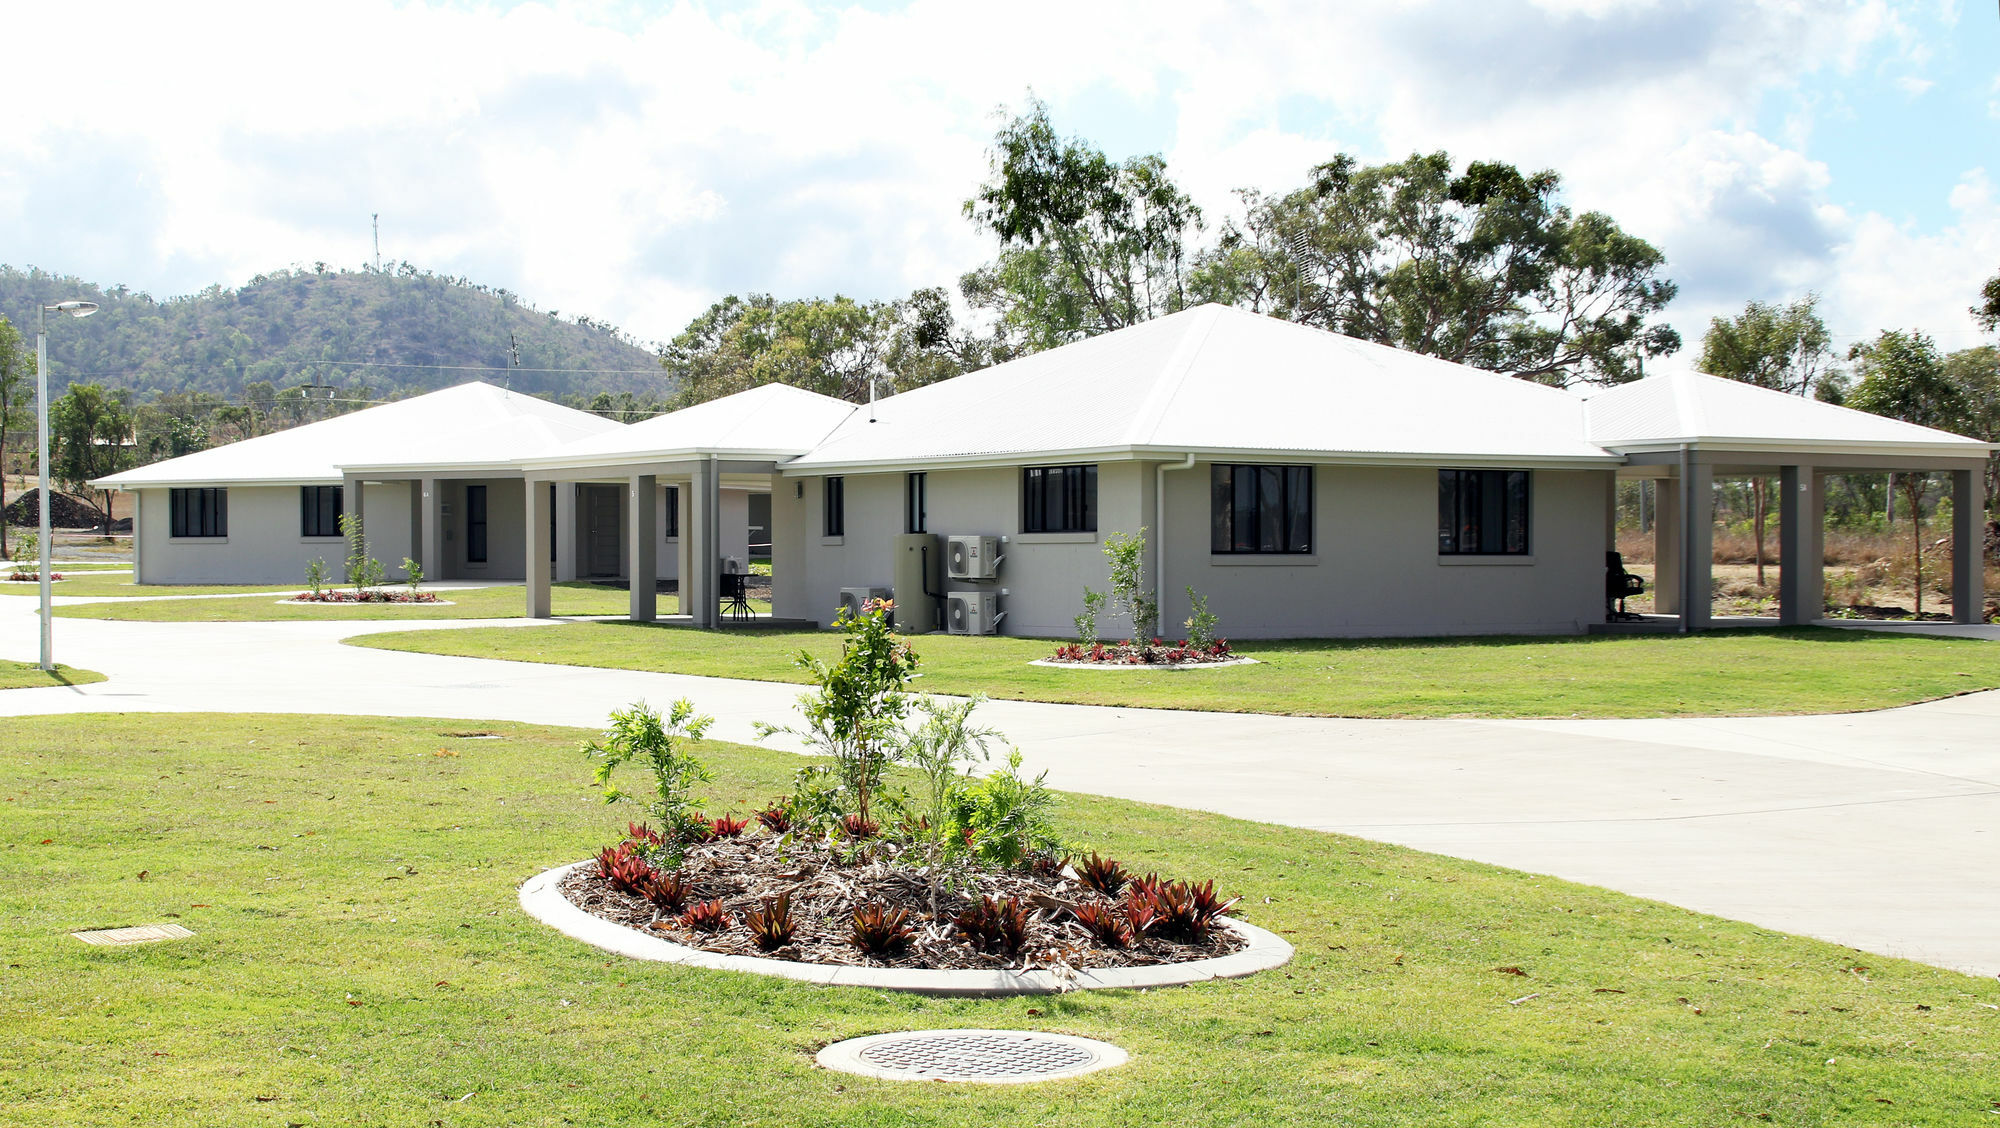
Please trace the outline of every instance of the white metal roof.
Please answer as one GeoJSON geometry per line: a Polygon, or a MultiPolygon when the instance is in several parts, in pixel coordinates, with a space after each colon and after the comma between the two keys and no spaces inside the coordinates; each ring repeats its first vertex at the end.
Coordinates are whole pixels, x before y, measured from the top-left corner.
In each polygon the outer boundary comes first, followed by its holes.
{"type": "Polygon", "coordinates": [[[702,455],[716,455],[785,460],[809,451],[857,409],[852,403],[782,384],[767,384],[583,439],[524,462],[535,468],[574,468],[640,461],[654,461],[702,455]]]}
{"type": "Polygon", "coordinates": [[[1699,372],[1681,372],[1590,392],[1586,401],[1587,435],[1592,442],[1619,452],[1658,450],[1687,445],[1716,449],[1775,453],[1811,451],[1894,456],[1982,458],[1994,447],[1977,440],[1699,372]]]}
{"type": "Polygon", "coordinates": [[[460,464],[508,465],[591,435],[624,429],[617,422],[478,381],[175,458],[105,477],[93,484],[111,488],[196,485],[329,483],[341,481],[343,468],[381,464],[446,466],[460,464]]]}
{"type": "Polygon", "coordinates": [[[1193,452],[1324,456],[1367,461],[1561,463],[1616,464],[1618,457],[1585,440],[1582,401],[1556,389],[1212,303],[888,398],[876,405],[874,423],[865,409],[856,412],[788,470],[1074,454],[1193,452]]]}

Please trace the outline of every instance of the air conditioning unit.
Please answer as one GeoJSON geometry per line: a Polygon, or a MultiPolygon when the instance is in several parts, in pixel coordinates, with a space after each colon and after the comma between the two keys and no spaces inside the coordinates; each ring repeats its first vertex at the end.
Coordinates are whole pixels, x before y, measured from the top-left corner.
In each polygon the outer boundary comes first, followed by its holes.
{"type": "Polygon", "coordinates": [[[891,598],[891,590],[884,587],[843,587],[840,591],[840,608],[850,616],[858,618],[862,615],[864,605],[871,600],[886,600],[891,598]]]}
{"type": "Polygon", "coordinates": [[[995,578],[1002,558],[1000,537],[973,535],[955,535],[947,538],[947,567],[950,578],[968,580],[983,580],[995,578]]]}
{"type": "Polygon", "coordinates": [[[995,633],[1001,615],[997,611],[997,595],[990,591],[974,592],[952,592],[947,594],[947,628],[951,634],[983,635],[995,633]]]}

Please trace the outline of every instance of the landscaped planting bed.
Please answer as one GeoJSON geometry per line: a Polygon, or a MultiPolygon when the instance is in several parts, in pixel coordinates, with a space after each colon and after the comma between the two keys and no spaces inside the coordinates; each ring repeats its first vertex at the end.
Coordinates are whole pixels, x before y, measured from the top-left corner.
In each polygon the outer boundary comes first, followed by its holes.
{"type": "Polygon", "coordinates": [[[824,964],[937,969],[1099,968],[1145,966],[1212,958],[1240,950],[1246,942],[1221,924],[1236,899],[1223,900],[1208,881],[1200,885],[1127,875],[1118,863],[1094,857],[1068,866],[1046,860],[1014,870],[995,868],[963,873],[949,885],[932,883],[904,848],[885,838],[802,840],[788,833],[741,833],[741,824],[727,819],[722,828],[740,832],[690,849],[676,871],[662,871],[644,860],[651,828],[633,827],[627,841],[602,851],[596,864],[573,869],[560,886],[569,902],[597,916],[704,951],[824,964]]]}
{"type": "Polygon", "coordinates": [[[440,602],[440,598],[435,592],[409,591],[398,591],[379,589],[349,590],[344,589],[326,589],[303,592],[291,598],[288,602],[327,604],[432,604],[440,602]]]}

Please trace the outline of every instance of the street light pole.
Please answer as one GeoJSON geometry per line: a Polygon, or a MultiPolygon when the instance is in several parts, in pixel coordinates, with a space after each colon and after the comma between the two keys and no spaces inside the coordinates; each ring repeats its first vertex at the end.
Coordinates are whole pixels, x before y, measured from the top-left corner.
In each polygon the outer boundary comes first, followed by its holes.
{"type": "Polygon", "coordinates": [[[39,666],[42,671],[53,671],[51,580],[52,533],[51,524],[52,499],[49,459],[50,448],[48,383],[46,349],[46,313],[51,311],[67,313],[75,317],[85,317],[98,310],[97,304],[85,301],[66,301],[51,305],[42,305],[38,308],[36,361],[37,417],[38,422],[39,548],[38,571],[40,643],[39,666]]]}

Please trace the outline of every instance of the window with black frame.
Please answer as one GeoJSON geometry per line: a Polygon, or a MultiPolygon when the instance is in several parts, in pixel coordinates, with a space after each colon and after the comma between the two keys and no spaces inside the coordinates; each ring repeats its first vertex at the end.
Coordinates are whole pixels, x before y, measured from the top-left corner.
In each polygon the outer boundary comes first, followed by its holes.
{"type": "Polygon", "coordinates": [[[922,533],[927,531],[926,499],[927,475],[923,472],[914,472],[906,474],[906,533],[922,533]]]}
{"type": "Polygon", "coordinates": [[[466,543],[468,563],[486,563],[488,558],[487,486],[482,485],[469,485],[466,489],[466,543]]]}
{"type": "Polygon", "coordinates": [[[344,511],[343,486],[301,486],[301,521],[302,537],[340,537],[339,521],[344,511]]]}
{"type": "Polygon", "coordinates": [[[1438,549],[1440,556],[1524,556],[1530,554],[1530,515],[1531,475],[1527,470],[1447,469],[1438,471],[1438,549]]]}
{"type": "Polygon", "coordinates": [[[823,492],[823,535],[827,537],[837,537],[844,536],[844,476],[830,476],[824,479],[823,492]]]}
{"type": "Polygon", "coordinates": [[[1313,475],[1311,466],[1218,464],[1211,466],[1211,553],[1216,554],[1310,554],[1313,550],[1313,475]]]}
{"type": "Polygon", "coordinates": [[[1023,469],[1023,501],[1021,529],[1023,533],[1062,533],[1093,532],[1097,531],[1097,465],[1079,465],[1027,467],[1023,469]]]}
{"type": "Polygon", "coordinates": [[[674,539],[679,537],[680,499],[679,487],[670,486],[665,488],[665,519],[662,525],[664,539],[674,539]]]}
{"type": "Polygon", "coordinates": [[[177,488],[169,490],[170,536],[177,538],[222,538],[227,536],[227,490],[223,488],[177,488]]]}

